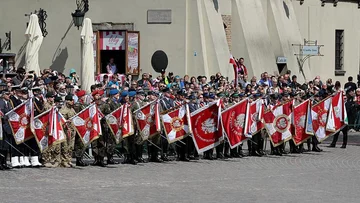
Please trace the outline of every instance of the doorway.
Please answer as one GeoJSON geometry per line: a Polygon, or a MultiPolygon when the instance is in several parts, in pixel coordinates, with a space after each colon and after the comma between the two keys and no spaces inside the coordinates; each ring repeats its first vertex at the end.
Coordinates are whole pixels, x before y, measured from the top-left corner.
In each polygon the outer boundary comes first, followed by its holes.
{"type": "Polygon", "coordinates": [[[108,64],[111,58],[113,58],[117,68],[117,72],[115,73],[121,74],[125,74],[126,72],[126,51],[124,50],[101,50],[100,53],[100,61],[101,73],[107,73],[107,71],[106,67],[108,64]]]}

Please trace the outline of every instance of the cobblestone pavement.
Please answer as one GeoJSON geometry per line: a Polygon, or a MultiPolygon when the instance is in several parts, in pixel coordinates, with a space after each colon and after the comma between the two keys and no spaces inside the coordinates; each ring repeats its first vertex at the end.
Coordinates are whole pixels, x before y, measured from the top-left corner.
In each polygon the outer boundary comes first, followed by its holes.
{"type": "MultiPolygon", "coordinates": [[[[0,171],[0,202],[101,202],[229,202],[274,202],[278,203],[287,202],[337,202],[359,202],[360,196],[360,146],[350,145],[345,149],[335,148],[325,148],[326,143],[321,145],[324,151],[320,153],[310,152],[304,154],[288,155],[280,157],[275,156],[259,157],[246,157],[239,159],[217,160],[211,161],[201,160],[189,163],[172,161],[167,163],[146,163],[135,166],[129,165],[117,165],[113,167],[103,168],[93,167],[70,169],[61,168],[53,169],[42,168],[38,169],[24,169],[8,171],[0,171]]],[[[349,137],[349,142],[358,142],[353,135],[349,137]]]]}

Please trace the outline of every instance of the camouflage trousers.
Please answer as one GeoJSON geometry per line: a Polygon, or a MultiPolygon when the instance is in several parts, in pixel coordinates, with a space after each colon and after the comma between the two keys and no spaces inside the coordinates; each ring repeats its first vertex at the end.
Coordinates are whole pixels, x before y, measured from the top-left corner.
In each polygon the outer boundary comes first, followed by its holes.
{"type": "Polygon", "coordinates": [[[136,147],[138,146],[142,146],[144,141],[142,137],[139,133],[137,130],[134,134],[125,138],[124,139],[124,147],[127,155],[128,154],[135,154],[136,152],[136,147]]]}
{"type": "MultiPolygon", "coordinates": [[[[67,138],[66,141],[61,143],[60,146],[60,155],[61,163],[71,163],[72,159],[72,153],[74,149],[74,145],[75,141],[76,133],[73,129],[70,134],[71,135],[66,135],[67,138]]],[[[65,132],[67,132],[66,129],[65,132]]]]}
{"type": "Polygon", "coordinates": [[[76,135],[75,138],[75,143],[74,147],[75,155],[76,158],[82,158],[85,152],[86,148],[86,145],[85,147],[79,135],[76,135]]]}
{"type": "Polygon", "coordinates": [[[92,150],[94,157],[100,157],[111,156],[114,154],[116,146],[115,138],[113,136],[107,129],[106,126],[102,127],[103,131],[103,135],[99,135],[101,136],[96,140],[92,142],[92,150]]]}

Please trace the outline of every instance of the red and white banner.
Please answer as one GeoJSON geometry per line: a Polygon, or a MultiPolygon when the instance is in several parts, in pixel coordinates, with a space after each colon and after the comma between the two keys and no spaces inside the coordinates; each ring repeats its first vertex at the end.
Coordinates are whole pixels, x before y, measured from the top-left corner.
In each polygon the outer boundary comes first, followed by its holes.
{"type": "Polygon", "coordinates": [[[122,106],[118,108],[111,113],[105,116],[106,120],[107,123],[115,139],[116,143],[116,144],[120,143],[121,139],[121,121],[123,106],[122,106]]]}
{"type": "Polygon", "coordinates": [[[122,138],[124,138],[133,135],[134,133],[133,116],[132,118],[131,108],[129,104],[124,104],[126,105],[122,105],[121,125],[122,129],[121,127],[122,138]]]}
{"type": "Polygon", "coordinates": [[[333,96],[332,101],[332,113],[334,120],[334,129],[331,130],[333,131],[338,131],[342,129],[346,124],[345,123],[345,118],[347,117],[344,99],[343,92],[338,92],[337,94],[333,96]]]}
{"type": "Polygon", "coordinates": [[[126,32],[124,31],[101,31],[100,34],[99,44],[100,50],[125,50],[126,46],[125,42],[126,32]]]}
{"type": "Polygon", "coordinates": [[[49,147],[49,135],[50,129],[53,125],[53,113],[54,109],[52,108],[48,110],[35,117],[33,121],[34,131],[35,138],[38,144],[40,151],[42,152],[49,147]]]}
{"type": "Polygon", "coordinates": [[[62,126],[64,125],[66,121],[60,113],[58,108],[54,108],[53,113],[52,111],[53,122],[52,122],[53,124],[51,128],[50,129],[48,145],[50,146],[53,144],[57,144],[66,141],[66,136],[62,126]]]}
{"type": "Polygon", "coordinates": [[[293,124],[294,128],[293,139],[294,142],[297,146],[305,142],[305,141],[313,136],[312,118],[311,113],[311,100],[307,100],[294,107],[294,114],[293,112],[294,117],[293,124]]]}
{"type": "Polygon", "coordinates": [[[329,97],[325,99],[314,105],[313,104],[312,111],[313,129],[315,134],[317,138],[320,142],[324,140],[332,134],[333,134],[333,132],[327,131],[326,128],[330,129],[334,129],[334,121],[333,116],[328,116],[332,114],[331,113],[332,104],[331,103],[332,99],[333,98],[329,97]]]}
{"type": "Polygon", "coordinates": [[[101,133],[102,135],[101,128],[101,127],[97,108],[95,104],[92,104],[86,108],[73,117],[71,120],[76,129],[76,130],[82,141],[85,146],[89,145],[92,141],[98,138],[101,133]]]}
{"type": "Polygon", "coordinates": [[[28,99],[28,100],[24,102],[6,114],[9,118],[9,122],[16,144],[20,144],[34,137],[31,129],[32,124],[31,121],[34,118],[33,105],[32,99],[28,99]]]}
{"type": "Polygon", "coordinates": [[[247,139],[244,132],[246,126],[248,121],[249,116],[246,116],[248,111],[249,106],[248,102],[249,103],[247,99],[245,99],[238,103],[225,110],[221,113],[221,121],[223,129],[223,131],[227,137],[231,148],[232,149],[236,147],[242,143],[243,141],[247,139]]]}
{"type": "Polygon", "coordinates": [[[193,135],[192,137],[197,150],[200,153],[213,148],[220,144],[224,138],[222,134],[222,130],[218,130],[221,126],[219,125],[221,112],[220,101],[210,103],[210,104],[195,111],[191,115],[191,123],[192,127],[193,135]]]}
{"type": "Polygon", "coordinates": [[[157,134],[161,131],[160,120],[159,104],[157,100],[156,100],[145,106],[139,109],[134,112],[136,116],[135,117],[137,122],[138,130],[140,131],[140,135],[142,136],[144,140],[146,140],[150,137],[157,134]]]}
{"type": "Polygon", "coordinates": [[[292,119],[293,105],[293,101],[289,101],[289,102],[282,104],[279,105],[264,114],[264,120],[265,126],[267,130],[271,141],[275,147],[292,138],[291,127],[292,119]]]}
{"type": "Polygon", "coordinates": [[[187,104],[183,105],[181,105],[181,107],[161,115],[161,118],[165,133],[166,133],[169,144],[174,142],[182,139],[192,132],[191,130],[190,113],[189,108],[187,104]]]}
{"type": "Polygon", "coordinates": [[[248,121],[246,125],[245,126],[245,136],[250,137],[257,133],[264,128],[264,125],[262,121],[263,119],[264,111],[264,107],[263,100],[261,99],[257,99],[259,100],[254,101],[249,104],[249,110],[247,114],[249,118],[247,119],[248,121]]]}

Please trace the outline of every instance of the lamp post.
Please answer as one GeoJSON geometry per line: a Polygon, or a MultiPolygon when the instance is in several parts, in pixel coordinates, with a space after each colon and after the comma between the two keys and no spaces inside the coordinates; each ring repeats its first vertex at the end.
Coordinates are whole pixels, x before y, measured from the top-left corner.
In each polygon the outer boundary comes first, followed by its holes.
{"type": "Polygon", "coordinates": [[[88,0],[76,0],[77,8],[74,13],[70,14],[72,15],[74,25],[79,29],[82,26],[86,12],[89,10],[89,4],[88,0]]]}

